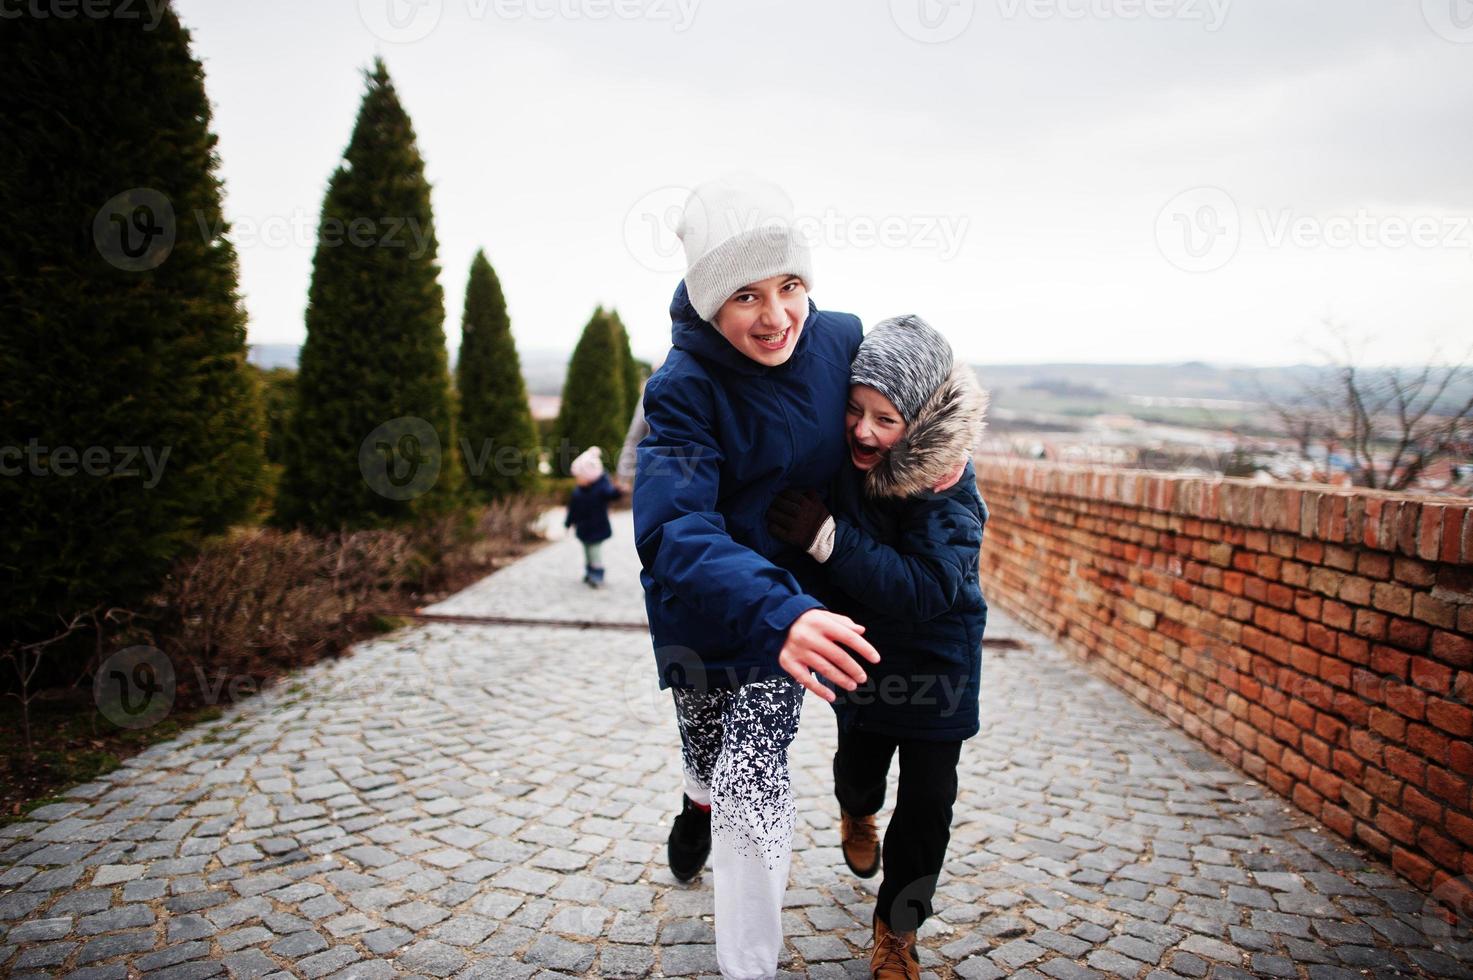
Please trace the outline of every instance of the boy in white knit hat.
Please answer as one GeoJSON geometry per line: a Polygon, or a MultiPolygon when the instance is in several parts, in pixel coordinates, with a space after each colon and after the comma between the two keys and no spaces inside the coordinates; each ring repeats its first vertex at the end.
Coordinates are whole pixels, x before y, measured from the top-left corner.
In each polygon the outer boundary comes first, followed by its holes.
{"type": "Polygon", "coordinates": [[[689,268],[671,303],[673,350],[647,385],[643,404],[650,432],[638,446],[633,518],[661,687],[672,688],[683,753],[685,792],[667,844],[671,872],[680,881],[692,880],[714,854],[717,957],[723,977],[773,978],[782,949],[781,915],[795,818],[786,751],[796,733],[805,687],[828,702],[835,695],[814,677],[815,671],[845,691],[865,681],[864,663],[880,660],[856,622],[823,608],[820,577],[802,550],[774,538],[765,527],[764,513],[784,485],[826,486],[846,460],[843,421],[851,363],[861,340],[860,322],[851,315],[820,312],[807,295],[814,280],[808,246],[794,230],[792,207],[779,187],[755,178],[734,175],[701,185],[690,195],[679,231],[689,268]]]}

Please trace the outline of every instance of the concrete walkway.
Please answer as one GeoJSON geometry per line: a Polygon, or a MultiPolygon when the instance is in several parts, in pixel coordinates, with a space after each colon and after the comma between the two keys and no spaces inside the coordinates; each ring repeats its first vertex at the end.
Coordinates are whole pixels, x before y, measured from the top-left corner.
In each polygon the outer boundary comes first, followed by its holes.
{"type": "MultiPolygon", "coordinates": [[[[644,621],[627,512],[607,548],[610,588],[594,594],[580,583],[581,553],[572,539],[549,546],[436,607],[435,611],[512,619],[597,620],[612,626],[425,624],[374,640],[147,752],[0,833],[0,975],[93,977],[682,976],[714,973],[709,875],[681,887],[663,866],[663,842],[679,797],[677,741],[668,697],[655,691],[648,637],[624,626],[644,621]]],[[[1244,977],[1473,976],[1473,944],[1434,915],[1424,896],[995,611],[988,636],[1021,643],[987,651],[982,735],[966,744],[950,858],[921,954],[930,977],[1244,977]]],[[[834,738],[829,708],[810,698],[793,760],[800,815],[786,921],[788,971],[811,977],[867,976],[862,955],[876,882],[857,881],[842,864],[827,771],[834,738]]]]}

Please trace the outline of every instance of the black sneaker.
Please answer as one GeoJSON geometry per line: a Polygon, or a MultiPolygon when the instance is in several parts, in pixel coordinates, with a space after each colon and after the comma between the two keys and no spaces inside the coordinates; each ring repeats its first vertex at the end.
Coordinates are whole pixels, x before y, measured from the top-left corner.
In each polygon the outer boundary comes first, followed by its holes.
{"type": "Polygon", "coordinates": [[[691,881],[700,874],[709,855],[711,847],[710,826],[710,812],[697,806],[683,793],[682,798],[682,812],[675,817],[669,837],[667,851],[669,865],[673,876],[682,883],[691,881]]]}

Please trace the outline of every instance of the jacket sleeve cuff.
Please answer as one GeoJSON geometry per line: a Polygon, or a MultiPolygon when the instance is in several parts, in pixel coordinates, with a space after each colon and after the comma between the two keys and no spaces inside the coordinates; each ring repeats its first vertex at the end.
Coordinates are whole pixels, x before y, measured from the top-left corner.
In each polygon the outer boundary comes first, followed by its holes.
{"type": "Polygon", "coordinates": [[[836,525],[834,518],[830,514],[820,527],[814,540],[807,550],[809,555],[820,563],[825,563],[831,557],[835,543],[836,525]]]}
{"type": "Polygon", "coordinates": [[[790,597],[765,617],[763,623],[769,631],[767,655],[776,661],[785,643],[788,632],[794,622],[802,615],[810,610],[824,608],[823,603],[811,595],[801,593],[790,597]]]}

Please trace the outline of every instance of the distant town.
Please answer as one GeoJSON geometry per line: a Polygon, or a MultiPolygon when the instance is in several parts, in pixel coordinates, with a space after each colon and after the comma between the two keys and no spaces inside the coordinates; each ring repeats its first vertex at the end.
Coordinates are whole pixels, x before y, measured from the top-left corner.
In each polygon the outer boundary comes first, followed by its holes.
{"type": "MultiPolygon", "coordinates": [[[[1082,364],[973,365],[992,400],[981,452],[1037,459],[1206,475],[1220,474],[1261,480],[1367,486],[1427,494],[1473,497],[1473,373],[1460,369],[1360,372],[1361,402],[1380,397],[1380,412],[1364,406],[1362,419],[1346,406],[1354,401],[1335,368],[1304,365],[1285,367],[1224,366],[1192,362],[1154,365],[1082,364]],[[1422,415],[1403,426],[1398,397],[1422,415]]],[[[568,352],[531,349],[520,353],[533,416],[549,420],[558,414],[568,352]]],[[[296,367],[295,345],[252,345],[251,361],[261,368],[296,367]]]]}

